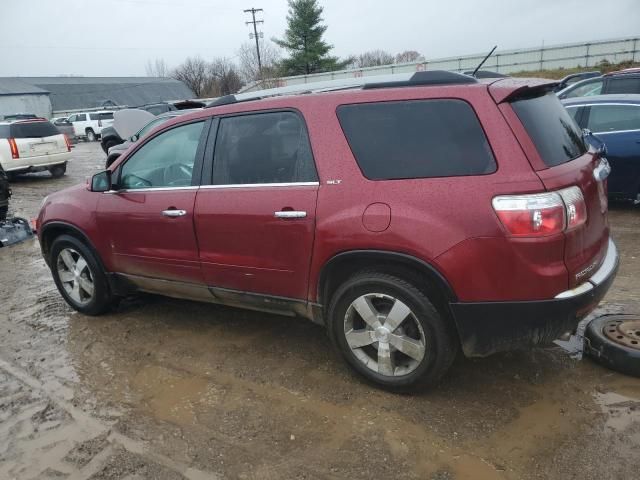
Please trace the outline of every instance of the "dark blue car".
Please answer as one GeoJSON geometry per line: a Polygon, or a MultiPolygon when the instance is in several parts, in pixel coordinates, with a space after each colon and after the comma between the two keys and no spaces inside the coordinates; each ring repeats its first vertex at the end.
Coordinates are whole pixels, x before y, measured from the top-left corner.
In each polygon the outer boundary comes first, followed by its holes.
{"type": "Polygon", "coordinates": [[[609,193],[610,198],[629,199],[640,204],[640,94],[630,94],[626,95],[603,95],[565,99],[562,102],[581,128],[590,130],[595,138],[591,137],[590,142],[597,147],[600,139],[606,146],[608,159],[612,168],[608,183],[609,193]]]}

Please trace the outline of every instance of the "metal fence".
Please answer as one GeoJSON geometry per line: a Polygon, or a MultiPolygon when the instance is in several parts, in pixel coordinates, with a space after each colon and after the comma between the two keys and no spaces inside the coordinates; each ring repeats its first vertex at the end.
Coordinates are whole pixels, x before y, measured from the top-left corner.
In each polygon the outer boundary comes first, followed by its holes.
{"type": "MultiPolygon", "coordinates": [[[[624,61],[640,61],[640,37],[629,37],[611,40],[559,45],[515,50],[496,51],[482,68],[506,74],[521,71],[534,71],[548,69],[584,67],[592,67],[605,60],[611,63],[618,63],[624,61]]],[[[487,52],[477,54],[428,60],[421,62],[383,66],[281,78],[267,81],[264,85],[261,81],[247,86],[241,92],[249,92],[271,87],[281,87],[299,84],[349,78],[441,69],[461,72],[475,69],[485,56],[487,52]]]]}

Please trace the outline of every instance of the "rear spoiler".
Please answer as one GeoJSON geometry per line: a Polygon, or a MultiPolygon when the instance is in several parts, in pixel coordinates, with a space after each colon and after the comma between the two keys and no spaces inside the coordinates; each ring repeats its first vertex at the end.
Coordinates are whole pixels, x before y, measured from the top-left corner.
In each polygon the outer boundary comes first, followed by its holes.
{"type": "Polygon", "coordinates": [[[509,78],[494,82],[489,85],[489,92],[497,104],[538,97],[553,91],[559,82],[542,79],[523,79],[509,78]]]}

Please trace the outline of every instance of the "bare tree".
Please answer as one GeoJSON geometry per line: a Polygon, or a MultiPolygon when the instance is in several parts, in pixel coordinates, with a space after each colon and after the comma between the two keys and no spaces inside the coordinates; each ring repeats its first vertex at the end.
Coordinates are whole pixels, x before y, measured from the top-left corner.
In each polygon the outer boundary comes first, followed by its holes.
{"type": "Polygon", "coordinates": [[[228,59],[224,58],[214,59],[209,65],[208,72],[211,81],[209,94],[212,96],[222,96],[236,93],[242,87],[243,83],[238,72],[236,65],[228,59]]]}
{"type": "Polygon", "coordinates": [[[260,40],[260,49],[262,68],[262,72],[259,71],[257,52],[254,44],[250,43],[243,43],[238,50],[239,72],[244,82],[249,83],[254,81],[274,79],[279,76],[277,65],[281,58],[280,51],[271,41],[260,40]]]}
{"type": "Polygon", "coordinates": [[[182,64],[175,68],[171,74],[172,77],[185,83],[194,93],[196,97],[202,97],[211,87],[211,79],[208,71],[209,67],[205,61],[199,57],[188,57],[182,64]]]}
{"type": "Polygon", "coordinates": [[[397,64],[402,63],[419,62],[425,60],[424,56],[419,53],[420,52],[408,50],[400,53],[395,56],[395,63],[397,64]]]}
{"type": "Polygon", "coordinates": [[[169,77],[169,69],[164,59],[156,58],[154,61],[148,60],[145,68],[147,76],[152,77],[166,78],[169,77]]]}
{"type": "Polygon", "coordinates": [[[394,64],[394,56],[391,54],[383,50],[373,50],[353,57],[353,60],[349,66],[349,67],[354,69],[387,65],[394,64]]]}

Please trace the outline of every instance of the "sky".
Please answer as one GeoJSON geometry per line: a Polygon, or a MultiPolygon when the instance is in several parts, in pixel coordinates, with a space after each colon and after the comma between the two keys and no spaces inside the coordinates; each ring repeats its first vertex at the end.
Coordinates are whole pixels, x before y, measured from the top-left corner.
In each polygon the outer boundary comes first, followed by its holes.
{"type": "MultiPolygon", "coordinates": [[[[239,45],[249,41],[250,27],[244,24],[251,17],[242,10],[253,7],[265,9],[258,16],[266,22],[260,26],[265,38],[281,37],[286,28],[287,0],[0,0],[0,76],[78,75],[87,76],[129,76],[144,75],[147,62],[160,57],[172,68],[191,55],[207,59],[222,57],[236,59],[239,45]]],[[[333,54],[341,57],[381,48],[393,54],[406,50],[417,50],[428,59],[486,52],[495,44],[503,50],[640,35],[640,0],[366,0],[319,0],[328,29],[324,38],[334,46],[333,54]]]]}

